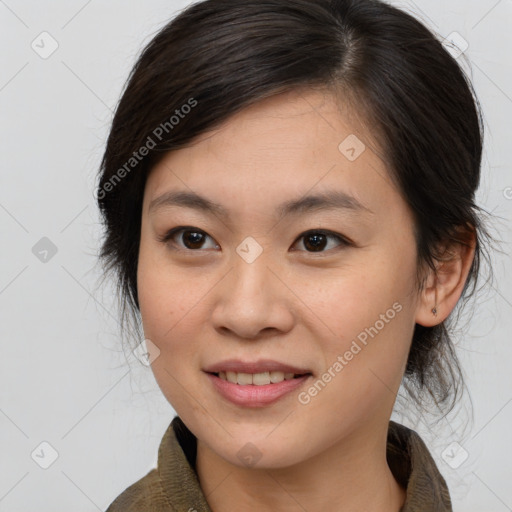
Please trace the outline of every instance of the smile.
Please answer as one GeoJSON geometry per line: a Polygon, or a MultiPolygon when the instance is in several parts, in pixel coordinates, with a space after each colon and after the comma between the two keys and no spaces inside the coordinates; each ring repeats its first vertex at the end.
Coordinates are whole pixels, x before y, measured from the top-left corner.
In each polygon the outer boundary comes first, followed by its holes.
{"type": "Polygon", "coordinates": [[[309,378],[313,376],[311,371],[305,367],[295,366],[279,361],[268,359],[262,359],[255,361],[244,361],[237,359],[228,359],[208,366],[203,369],[216,394],[222,398],[236,405],[244,407],[264,407],[271,404],[288,395],[302,386],[309,378]]]}
{"type": "Polygon", "coordinates": [[[234,384],[243,385],[251,385],[260,386],[272,384],[277,384],[282,382],[285,380],[290,380],[302,376],[301,374],[287,373],[280,371],[268,371],[260,373],[246,373],[230,371],[226,372],[222,371],[215,374],[219,378],[234,384]]]}

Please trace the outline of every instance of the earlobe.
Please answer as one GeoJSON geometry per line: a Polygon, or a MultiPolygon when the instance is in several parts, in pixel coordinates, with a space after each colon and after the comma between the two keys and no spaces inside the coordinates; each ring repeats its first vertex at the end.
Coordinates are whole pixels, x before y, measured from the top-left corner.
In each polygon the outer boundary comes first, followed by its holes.
{"type": "Polygon", "coordinates": [[[444,321],[454,309],[462,293],[469,274],[475,253],[474,242],[468,245],[457,242],[446,248],[441,259],[436,261],[436,270],[430,269],[424,287],[421,292],[416,313],[416,323],[426,327],[432,327],[444,321]]]}
{"type": "Polygon", "coordinates": [[[431,327],[443,321],[438,319],[439,315],[438,302],[438,284],[436,270],[429,269],[427,278],[425,280],[424,285],[420,293],[416,314],[415,322],[426,327],[431,327]]]}

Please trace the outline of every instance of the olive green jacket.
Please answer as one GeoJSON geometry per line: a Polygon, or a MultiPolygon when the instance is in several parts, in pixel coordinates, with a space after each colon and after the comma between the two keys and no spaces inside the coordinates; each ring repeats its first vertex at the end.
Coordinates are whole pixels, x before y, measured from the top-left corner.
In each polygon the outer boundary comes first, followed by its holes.
{"type": "MultiPolygon", "coordinates": [[[[200,487],[195,470],[196,439],[179,417],[175,417],[164,434],[158,453],[158,466],[132,485],[119,495],[105,512],[212,512],[200,487]]],[[[406,489],[406,500],[400,512],[452,512],[450,497],[445,480],[439,472],[427,448],[417,433],[400,424],[390,421],[389,425],[387,447],[387,458],[390,468],[398,482],[406,489]]]]}

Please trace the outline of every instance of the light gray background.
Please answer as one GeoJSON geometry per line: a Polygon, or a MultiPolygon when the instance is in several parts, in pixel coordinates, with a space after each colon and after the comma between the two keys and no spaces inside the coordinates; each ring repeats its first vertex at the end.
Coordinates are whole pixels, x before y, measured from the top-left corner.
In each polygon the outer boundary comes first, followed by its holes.
{"type": "MultiPolygon", "coordinates": [[[[0,117],[0,216],[1,238],[0,303],[1,354],[0,363],[0,511],[102,511],[125,488],[155,466],[159,441],[174,413],[161,394],[149,370],[122,349],[111,290],[97,287],[99,272],[96,261],[100,232],[92,190],[112,114],[125,80],[143,44],[189,1],[48,1],[0,0],[0,117]],[[43,60],[30,46],[46,30],[58,42],[58,50],[43,60]],[[42,237],[49,237],[58,251],[42,263],[31,250],[42,237]],[[40,442],[47,441],[58,453],[58,459],[44,470],[30,456],[43,463],[52,453],[40,442]]],[[[464,413],[440,422],[435,428],[397,416],[422,434],[448,483],[456,512],[501,512],[512,510],[511,464],[512,382],[511,374],[512,286],[510,253],[512,202],[512,152],[510,122],[512,111],[512,0],[410,0],[394,3],[415,14],[444,38],[455,30],[470,43],[466,54],[471,64],[473,80],[485,113],[487,133],[480,204],[503,219],[497,226],[505,254],[494,256],[496,284],[477,309],[464,322],[466,329],[457,340],[475,410],[474,423],[463,429],[464,413]],[[456,469],[444,461],[460,458],[466,451],[469,457],[456,469]]]]}

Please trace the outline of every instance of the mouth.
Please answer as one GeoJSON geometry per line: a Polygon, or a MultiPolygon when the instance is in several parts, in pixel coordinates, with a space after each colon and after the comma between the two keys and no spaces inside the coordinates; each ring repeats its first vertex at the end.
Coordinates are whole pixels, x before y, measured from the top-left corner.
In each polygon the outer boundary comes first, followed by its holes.
{"type": "Polygon", "coordinates": [[[203,369],[214,389],[221,397],[238,406],[247,407],[263,407],[273,403],[304,385],[314,375],[311,371],[270,360],[260,361],[250,363],[237,360],[228,360],[203,369]]]}
{"type": "Polygon", "coordinates": [[[278,371],[268,371],[257,373],[249,373],[229,371],[221,371],[219,372],[207,372],[225,381],[243,386],[249,385],[262,386],[273,384],[278,384],[286,380],[297,379],[312,374],[308,372],[304,373],[298,373],[278,371]]]}

